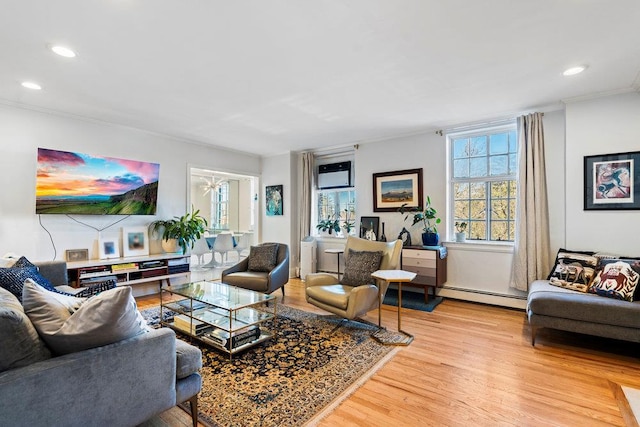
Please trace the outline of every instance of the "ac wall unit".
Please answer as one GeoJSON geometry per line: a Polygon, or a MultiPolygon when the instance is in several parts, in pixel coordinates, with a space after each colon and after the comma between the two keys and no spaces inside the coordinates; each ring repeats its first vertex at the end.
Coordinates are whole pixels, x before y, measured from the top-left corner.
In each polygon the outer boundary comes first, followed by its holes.
{"type": "Polygon", "coordinates": [[[346,161],[337,163],[321,165],[319,166],[318,177],[318,189],[326,189],[346,187],[351,187],[351,161],[346,161]]]}

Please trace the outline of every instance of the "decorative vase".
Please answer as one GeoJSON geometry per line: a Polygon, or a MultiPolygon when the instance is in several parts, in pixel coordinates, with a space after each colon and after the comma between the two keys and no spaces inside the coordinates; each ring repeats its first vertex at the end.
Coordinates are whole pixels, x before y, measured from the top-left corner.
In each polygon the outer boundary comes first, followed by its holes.
{"type": "Polygon", "coordinates": [[[422,237],[423,245],[426,246],[437,246],[439,242],[439,233],[426,232],[422,233],[422,237]]]}
{"type": "Polygon", "coordinates": [[[465,242],[466,240],[466,233],[464,232],[456,232],[455,235],[455,241],[458,242],[465,242]]]}

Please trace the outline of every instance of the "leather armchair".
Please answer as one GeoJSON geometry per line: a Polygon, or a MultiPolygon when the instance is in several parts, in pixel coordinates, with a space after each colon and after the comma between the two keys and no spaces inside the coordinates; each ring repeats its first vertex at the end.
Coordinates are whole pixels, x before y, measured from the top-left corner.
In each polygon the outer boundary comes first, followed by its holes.
{"type": "MultiPolygon", "coordinates": [[[[362,316],[371,310],[379,307],[388,287],[388,282],[380,280],[374,281],[370,284],[353,287],[341,284],[333,275],[322,273],[315,273],[306,275],[305,288],[306,302],[346,319],[352,320],[362,316]],[[380,287],[380,294],[377,292],[380,287]]],[[[402,241],[383,242],[371,241],[349,236],[346,243],[344,255],[346,264],[349,254],[349,249],[360,251],[382,251],[383,255],[379,270],[393,270],[399,267],[402,245],[402,241]]]]}
{"type": "MultiPolygon", "coordinates": [[[[277,264],[270,272],[259,272],[248,270],[250,255],[235,265],[223,271],[221,281],[224,283],[243,288],[270,294],[280,288],[284,297],[285,293],[284,286],[289,280],[289,249],[287,244],[278,243],[277,264]]],[[[272,243],[263,243],[263,245],[274,244],[272,243]]]]}

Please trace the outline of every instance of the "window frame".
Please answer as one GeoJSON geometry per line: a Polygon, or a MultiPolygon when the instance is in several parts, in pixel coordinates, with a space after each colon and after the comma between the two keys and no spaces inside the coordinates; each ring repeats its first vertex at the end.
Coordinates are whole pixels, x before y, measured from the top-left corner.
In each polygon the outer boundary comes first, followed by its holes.
{"type": "MultiPolygon", "coordinates": [[[[321,194],[345,192],[353,192],[353,211],[349,219],[353,224],[350,235],[358,235],[353,231],[359,229],[355,226],[357,211],[357,193],[355,185],[350,187],[344,187],[325,189],[321,189],[315,188],[314,195],[314,199],[313,220],[311,226],[316,235],[322,235],[317,228],[317,225],[321,219],[320,216],[320,208],[319,203],[320,199],[319,195],[321,194]]],[[[340,234],[345,235],[346,231],[343,227],[345,220],[343,217],[343,212],[341,208],[338,195],[336,196],[335,211],[339,214],[340,224],[340,234]]],[[[336,235],[332,233],[332,237],[336,235]]]]}
{"type": "MultiPolygon", "coordinates": [[[[472,239],[468,237],[464,243],[479,244],[501,244],[513,246],[515,242],[515,230],[516,226],[515,209],[513,219],[508,215],[506,220],[492,219],[492,201],[505,199],[500,198],[492,199],[491,190],[491,183],[515,180],[515,186],[512,197],[510,192],[505,200],[512,200],[517,203],[518,174],[519,154],[517,124],[514,120],[493,125],[488,125],[460,131],[453,131],[446,134],[447,154],[447,219],[449,240],[454,242],[455,228],[455,196],[454,185],[461,183],[482,183],[485,187],[485,239],[472,239]],[[461,178],[454,177],[454,140],[469,138],[482,137],[487,136],[487,151],[485,155],[487,166],[487,172],[485,176],[475,177],[470,176],[461,178]],[[515,154],[515,165],[513,172],[509,173],[509,163],[507,163],[507,174],[491,175],[491,158],[497,154],[492,155],[490,148],[490,135],[514,132],[515,136],[516,151],[514,153],[509,150],[509,140],[507,140],[507,150],[506,155],[515,154]],[[491,223],[507,221],[507,228],[512,220],[514,226],[513,240],[491,240],[491,223]]],[[[469,237],[470,228],[470,223],[466,233],[469,237]]],[[[472,158],[472,155],[465,158],[472,158]]]]}

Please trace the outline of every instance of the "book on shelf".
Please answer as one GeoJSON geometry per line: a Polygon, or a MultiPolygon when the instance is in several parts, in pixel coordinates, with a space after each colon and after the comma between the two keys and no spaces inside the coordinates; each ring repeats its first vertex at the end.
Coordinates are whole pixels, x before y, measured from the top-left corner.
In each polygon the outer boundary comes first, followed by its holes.
{"type": "Polygon", "coordinates": [[[79,275],[79,279],[85,279],[95,277],[99,277],[107,275],[111,273],[111,269],[109,267],[105,268],[102,268],[98,270],[92,270],[90,271],[82,270],[79,275]]]}
{"type": "Polygon", "coordinates": [[[123,264],[115,264],[111,266],[111,270],[114,272],[126,270],[138,270],[138,264],[136,263],[125,263],[123,264]]]}
{"type": "Polygon", "coordinates": [[[79,281],[79,286],[84,287],[88,287],[99,283],[103,283],[112,280],[116,282],[118,281],[116,276],[114,275],[103,275],[101,276],[85,278],[81,278],[79,281]]]}
{"type": "Polygon", "coordinates": [[[149,269],[154,268],[163,267],[166,265],[164,261],[160,260],[154,260],[152,261],[147,261],[139,263],[139,268],[142,269],[149,269]]]}

